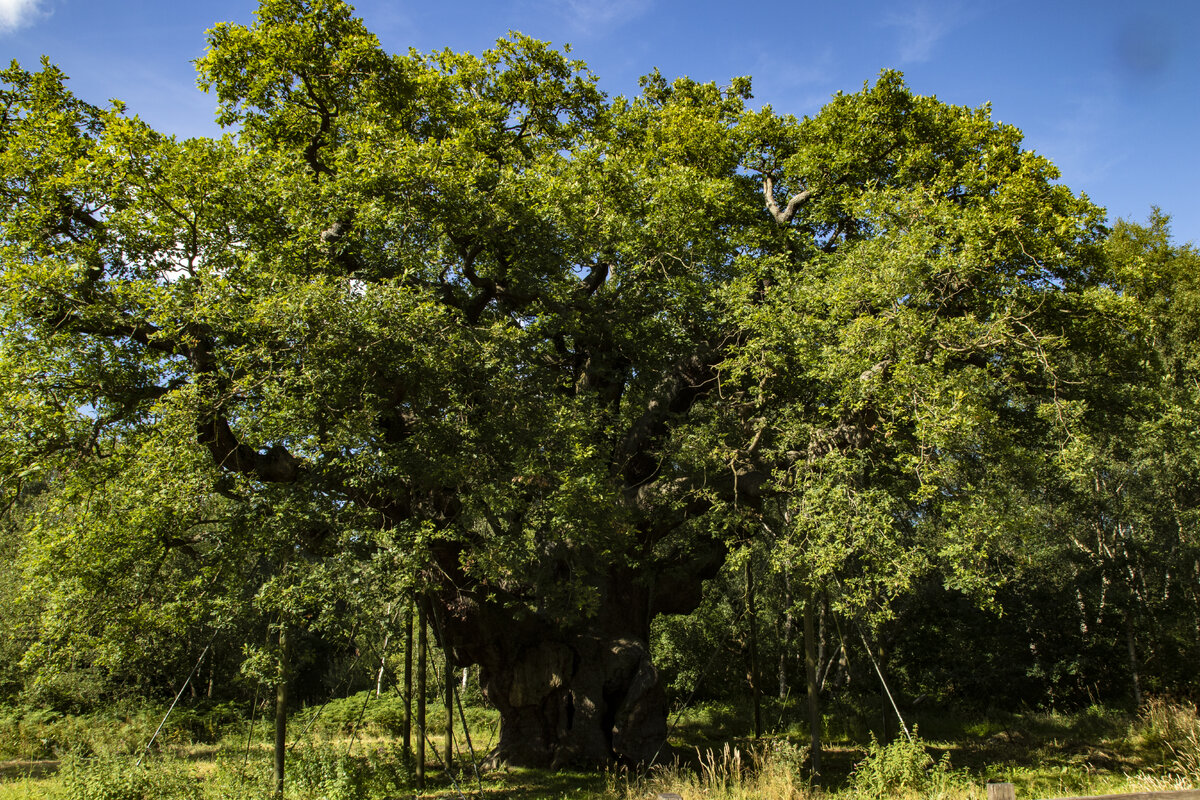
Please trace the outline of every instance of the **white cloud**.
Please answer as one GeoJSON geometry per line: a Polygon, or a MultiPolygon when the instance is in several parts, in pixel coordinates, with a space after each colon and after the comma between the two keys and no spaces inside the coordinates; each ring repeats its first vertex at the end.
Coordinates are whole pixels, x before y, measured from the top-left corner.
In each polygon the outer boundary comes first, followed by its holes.
{"type": "Polygon", "coordinates": [[[603,32],[629,21],[645,13],[651,5],[651,0],[561,0],[555,5],[563,16],[579,31],[590,32],[603,32]]]}
{"type": "Polygon", "coordinates": [[[952,30],[956,22],[948,8],[935,9],[925,2],[912,4],[906,11],[889,14],[883,20],[883,24],[899,29],[900,34],[899,51],[900,64],[924,62],[930,59],[938,42],[952,30]]]}
{"type": "Polygon", "coordinates": [[[14,31],[30,23],[40,12],[39,6],[40,0],[0,0],[0,33],[6,33],[14,31]]]}

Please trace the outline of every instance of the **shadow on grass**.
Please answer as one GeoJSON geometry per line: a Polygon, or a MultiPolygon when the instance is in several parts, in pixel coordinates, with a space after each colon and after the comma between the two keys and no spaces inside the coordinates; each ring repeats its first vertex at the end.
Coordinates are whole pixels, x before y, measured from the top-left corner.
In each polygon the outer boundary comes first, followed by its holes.
{"type": "Polygon", "coordinates": [[[55,774],[60,768],[60,760],[41,760],[31,761],[23,760],[21,761],[12,761],[0,762],[0,780],[10,780],[22,778],[40,778],[55,774]]]}
{"type": "Polygon", "coordinates": [[[481,797],[493,800],[580,800],[603,795],[609,783],[609,777],[606,773],[565,771],[555,772],[546,770],[508,768],[484,774],[481,795],[472,774],[460,776],[456,787],[444,773],[430,776],[423,797],[460,798],[459,789],[468,796],[481,797]]]}

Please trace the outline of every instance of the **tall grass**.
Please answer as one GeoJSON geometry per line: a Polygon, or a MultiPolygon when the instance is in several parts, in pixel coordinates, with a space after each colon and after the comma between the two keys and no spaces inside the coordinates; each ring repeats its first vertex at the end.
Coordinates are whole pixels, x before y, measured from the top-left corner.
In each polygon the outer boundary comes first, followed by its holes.
{"type": "Polygon", "coordinates": [[[642,800],[657,793],[676,793],[690,800],[697,798],[704,800],[753,800],[766,797],[793,800],[806,797],[810,788],[803,766],[808,754],[807,748],[794,745],[783,739],[742,749],[728,744],[719,749],[697,750],[695,765],[685,765],[678,760],[669,765],[655,767],[648,774],[638,775],[623,771],[610,774],[604,797],[616,800],[642,800]]]}
{"type": "MultiPolygon", "coordinates": [[[[1038,797],[1189,788],[1200,786],[1200,720],[1194,706],[1152,700],[1136,717],[1093,709],[1074,716],[1037,714],[1007,716],[1001,731],[988,724],[962,739],[929,743],[920,738],[837,744],[841,767],[818,778],[812,777],[808,749],[785,736],[754,743],[700,745],[672,764],[641,773],[624,770],[610,772],[604,782],[582,779],[562,782],[562,776],[528,769],[502,772],[485,779],[485,794],[528,800],[570,797],[579,800],[644,800],[658,793],[677,793],[687,800],[913,800],[917,798],[982,800],[988,779],[1016,782],[1019,797],[1038,797]]],[[[67,741],[62,748],[62,770],[51,778],[0,779],[0,800],[39,797],[91,800],[246,800],[270,795],[270,756],[265,741],[247,751],[244,721],[214,747],[167,747],[137,768],[134,763],[157,713],[126,719],[130,732],[125,734],[112,716],[106,732],[82,732],[85,724],[65,718],[22,717],[21,737],[81,736],[85,744],[67,741]]],[[[387,738],[391,711],[381,704],[367,741],[347,735],[362,715],[354,702],[332,710],[319,735],[301,742],[288,756],[287,800],[387,800],[413,794],[412,777],[394,736],[387,738]]],[[[457,799],[458,793],[433,762],[429,767],[433,784],[426,796],[457,799]]],[[[460,787],[470,794],[470,780],[460,787]]]]}
{"type": "Polygon", "coordinates": [[[1142,707],[1134,733],[1142,746],[1162,752],[1162,766],[1159,770],[1137,776],[1140,783],[1146,790],[1200,789],[1200,716],[1195,705],[1168,702],[1160,699],[1151,699],[1142,707]]]}

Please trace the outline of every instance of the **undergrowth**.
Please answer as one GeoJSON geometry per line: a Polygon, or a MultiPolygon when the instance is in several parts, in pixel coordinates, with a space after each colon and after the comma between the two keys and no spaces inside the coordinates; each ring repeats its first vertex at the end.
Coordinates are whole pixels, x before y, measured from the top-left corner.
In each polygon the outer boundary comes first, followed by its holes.
{"type": "MultiPolygon", "coordinates": [[[[1016,783],[1019,798],[1195,788],[1200,785],[1200,719],[1194,706],[1154,700],[1133,717],[1095,708],[1076,715],[1034,714],[1006,716],[1003,720],[960,726],[960,739],[923,739],[924,721],[913,737],[884,742],[870,735],[860,744],[839,742],[825,749],[826,762],[842,758],[845,765],[813,777],[808,748],[794,735],[779,735],[756,742],[733,738],[721,744],[679,749],[677,760],[642,773],[614,769],[602,780],[529,770],[510,770],[483,777],[483,796],[522,800],[643,800],[658,793],[676,793],[688,800],[872,800],[917,798],[983,800],[987,781],[1002,780],[1016,783]]],[[[0,734],[29,751],[35,738],[61,759],[57,774],[46,776],[9,772],[0,778],[0,800],[49,797],[85,800],[248,800],[271,795],[270,751],[263,740],[246,741],[246,720],[222,730],[223,722],[190,722],[170,735],[195,741],[218,737],[216,746],[178,745],[151,752],[140,767],[135,763],[158,712],[83,719],[25,714],[0,734]],[[99,722],[99,730],[85,731],[88,722],[99,722]]],[[[288,754],[286,799],[295,800],[388,800],[413,794],[413,774],[395,737],[381,736],[390,725],[384,712],[367,723],[360,697],[333,709],[318,727],[321,735],[304,740],[288,754]],[[346,731],[370,729],[371,736],[348,736],[346,731]]],[[[431,760],[426,797],[454,798],[479,795],[469,767],[452,782],[431,760]]]]}

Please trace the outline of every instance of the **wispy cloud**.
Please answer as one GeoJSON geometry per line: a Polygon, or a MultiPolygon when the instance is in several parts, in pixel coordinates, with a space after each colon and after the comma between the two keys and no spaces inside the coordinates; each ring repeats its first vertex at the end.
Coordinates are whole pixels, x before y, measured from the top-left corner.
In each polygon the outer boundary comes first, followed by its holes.
{"type": "Polygon", "coordinates": [[[1078,188],[1100,183],[1110,178],[1114,170],[1126,159],[1126,148],[1114,146],[1110,139],[1120,113],[1120,108],[1110,86],[1095,86],[1091,88],[1078,87],[1069,99],[1063,101],[1057,114],[1048,119],[1040,135],[1029,132],[1027,142],[1041,153],[1050,158],[1061,171],[1065,184],[1078,188]]]}
{"type": "Polygon", "coordinates": [[[901,64],[919,63],[930,60],[938,43],[954,28],[957,22],[955,15],[950,8],[933,8],[928,2],[917,2],[904,11],[894,12],[885,16],[882,21],[884,25],[898,29],[900,38],[898,59],[901,64]]]}
{"type": "Polygon", "coordinates": [[[653,0],[559,0],[551,4],[567,21],[576,30],[587,33],[605,33],[646,13],[653,4],[653,0]]]}
{"type": "Polygon", "coordinates": [[[831,45],[825,45],[801,56],[789,58],[778,58],[776,54],[759,52],[754,59],[753,75],[755,96],[770,98],[771,103],[789,113],[801,114],[814,113],[827,103],[830,95],[836,90],[836,49],[831,45]]]}
{"type": "Polygon", "coordinates": [[[0,0],[0,34],[9,33],[27,25],[42,13],[39,7],[41,0],[0,0]]]}

